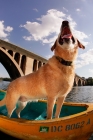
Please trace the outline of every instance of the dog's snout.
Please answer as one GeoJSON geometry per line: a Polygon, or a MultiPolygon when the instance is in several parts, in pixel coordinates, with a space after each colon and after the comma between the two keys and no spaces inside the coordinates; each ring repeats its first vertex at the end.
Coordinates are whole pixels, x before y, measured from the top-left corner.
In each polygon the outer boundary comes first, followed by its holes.
{"type": "Polygon", "coordinates": [[[69,23],[69,22],[65,20],[66,21],[63,21],[61,26],[61,30],[63,30],[65,27],[70,28],[69,23]]]}
{"type": "Polygon", "coordinates": [[[70,23],[67,21],[63,21],[62,24],[67,25],[70,23]]]}
{"type": "Polygon", "coordinates": [[[63,27],[68,26],[69,26],[69,22],[67,21],[63,21],[62,24],[63,27]]]}

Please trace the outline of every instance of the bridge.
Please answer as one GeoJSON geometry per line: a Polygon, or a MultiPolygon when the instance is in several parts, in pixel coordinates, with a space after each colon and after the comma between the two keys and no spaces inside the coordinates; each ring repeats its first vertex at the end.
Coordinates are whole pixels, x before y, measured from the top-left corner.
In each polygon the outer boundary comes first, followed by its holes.
{"type": "Polygon", "coordinates": [[[81,77],[76,74],[75,75],[74,82],[74,86],[85,86],[87,83],[86,79],[83,77],[81,77]]]}
{"type": "MultiPolygon", "coordinates": [[[[37,70],[46,63],[47,63],[47,60],[44,58],[40,56],[26,50],[18,46],[13,44],[0,39],[0,61],[1,63],[5,68],[9,75],[12,80],[13,80],[21,76],[23,76],[36,71],[37,70]]],[[[80,77],[77,75],[75,75],[74,86],[86,85],[84,84],[86,84],[86,80],[85,79],[80,77]]]]}

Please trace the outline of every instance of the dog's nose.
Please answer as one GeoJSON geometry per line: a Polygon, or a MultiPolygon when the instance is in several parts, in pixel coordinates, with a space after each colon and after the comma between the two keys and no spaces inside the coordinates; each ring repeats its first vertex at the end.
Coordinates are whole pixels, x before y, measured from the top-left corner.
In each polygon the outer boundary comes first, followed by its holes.
{"type": "Polygon", "coordinates": [[[67,21],[63,21],[62,24],[62,26],[68,26],[69,24],[69,22],[67,21]]]}

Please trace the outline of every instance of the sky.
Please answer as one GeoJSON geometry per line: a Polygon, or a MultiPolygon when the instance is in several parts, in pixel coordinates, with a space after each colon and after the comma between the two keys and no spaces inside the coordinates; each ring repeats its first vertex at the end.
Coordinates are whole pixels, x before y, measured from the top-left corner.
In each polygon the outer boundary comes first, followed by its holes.
{"type": "MultiPolygon", "coordinates": [[[[85,50],[79,49],[78,55],[77,59],[75,63],[76,67],[75,72],[78,75],[82,77],[88,78],[89,77],[93,77],[93,0],[0,0],[0,39],[2,39],[9,42],[17,45],[25,49],[43,57],[47,59],[49,59],[53,54],[50,49],[53,44],[58,36],[58,35],[60,31],[60,27],[63,20],[68,20],[70,24],[72,31],[76,38],[78,38],[83,45],[85,45],[85,50]]],[[[9,77],[9,76],[6,70],[2,64],[0,62],[0,77],[9,77]]]]}

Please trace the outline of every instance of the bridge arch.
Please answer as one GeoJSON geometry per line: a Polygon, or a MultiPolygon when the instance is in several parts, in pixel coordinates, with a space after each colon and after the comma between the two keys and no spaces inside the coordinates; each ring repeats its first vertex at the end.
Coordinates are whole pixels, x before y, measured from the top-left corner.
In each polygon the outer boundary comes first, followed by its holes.
{"type": "Polygon", "coordinates": [[[24,54],[21,59],[21,68],[24,74],[25,74],[26,62],[26,56],[24,54]]]}
{"type": "Polygon", "coordinates": [[[86,85],[86,81],[85,78],[83,78],[79,76],[76,74],[75,75],[74,82],[74,86],[85,86],[86,85]]]}
{"type": "Polygon", "coordinates": [[[74,85],[72,86],[77,86],[76,80],[74,78],[74,85]]]}
{"type": "Polygon", "coordinates": [[[12,54],[10,50],[8,53],[5,49],[1,48],[0,49],[0,61],[1,63],[4,67],[8,73],[11,78],[11,79],[15,79],[19,77],[24,75],[22,71],[18,66],[16,62],[17,61],[14,61],[11,55],[12,54]],[[9,52],[10,52],[10,53],[9,54],[9,52]]]}
{"type": "Polygon", "coordinates": [[[82,84],[80,78],[78,81],[78,86],[81,86],[82,84]]]}
{"type": "Polygon", "coordinates": [[[40,60],[38,63],[38,69],[42,66],[42,62],[40,60]]]}
{"type": "Polygon", "coordinates": [[[8,52],[12,57],[13,55],[13,51],[12,50],[8,50],[8,52]]]}
{"type": "Polygon", "coordinates": [[[33,66],[33,71],[34,73],[37,69],[37,61],[38,60],[34,59],[33,66]]]}
{"type": "Polygon", "coordinates": [[[14,57],[15,61],[19,64],[20,60],[20,54],[17,52],[16,52],[14,57]]]}

